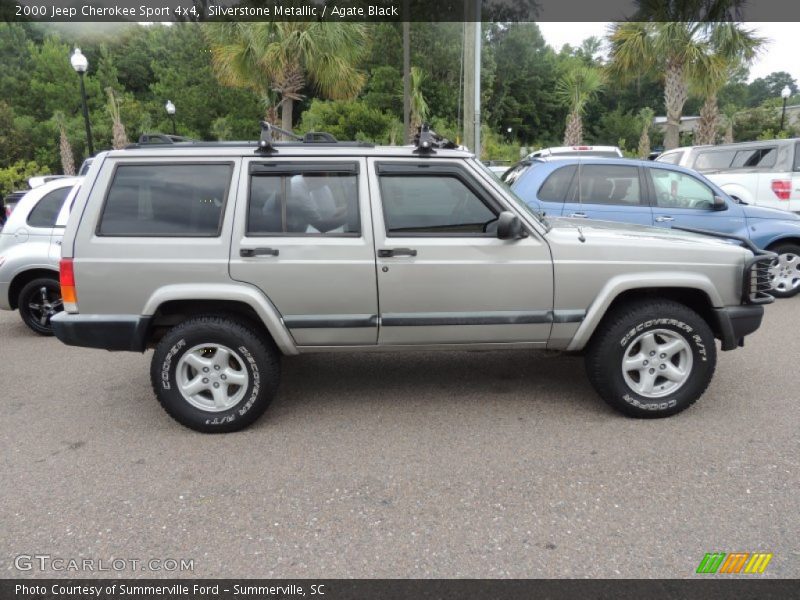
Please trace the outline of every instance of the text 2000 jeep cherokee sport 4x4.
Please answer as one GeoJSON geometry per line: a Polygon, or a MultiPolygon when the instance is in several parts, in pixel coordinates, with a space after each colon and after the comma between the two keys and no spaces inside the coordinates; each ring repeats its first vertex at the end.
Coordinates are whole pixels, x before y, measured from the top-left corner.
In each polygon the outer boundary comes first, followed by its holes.
{"type": "Polygon", "coordinates": [[[268,125],[259,143],[209,144],[186,142],[142,145],[98,155],[78,196],[64,236],[61,282],[65,311],[52,319],[56,335],[65,344],[140,352],[154,346],[151,373],[153,390],[166,411],[183,425],[205,432],[233,431],[247,426],[263,413],[278,389],[281,356],[313,352],[376,350],[547,348],[585,353],[588,376],[601,397],[617,410],[634,417],[665,417],[689,407],[708,388],[716,363],[716,337],[725,351],[733,349],[761,324],[771,255],[755,253],[736,244],[700,234],[608,223],[547,219],[535,215],[469,153],[444,147],[431,132],[421,131],[416,148],[339,143],[324,134],[311,134],[299,142],[272,143],[268,125]]]}

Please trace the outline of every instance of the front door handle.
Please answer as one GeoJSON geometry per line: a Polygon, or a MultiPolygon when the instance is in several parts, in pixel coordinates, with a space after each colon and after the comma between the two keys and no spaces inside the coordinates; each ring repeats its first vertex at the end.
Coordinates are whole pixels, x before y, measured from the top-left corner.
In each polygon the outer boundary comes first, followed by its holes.
{"type": "Polygon", "coordinates": [[[669,222],[674,221],[674,218],[670,216],[660,216],[655,218],[656,223],[657,222],[669,222]]]}
{"type": "Polygon", "coordinates": [[[271,256],[279,256],[279,250],[271,248],[241,248],[240,251],[240,256],[243,257],[271,256]]]}
{"type": "Polygon", "coordinates": [[[586,213],[582,212],[576,212],[568,215],[569,217],[574,218],[588,218],[586,213]]]}
{"type": "Polygon", "coordinates": [[[417,250],[409,248],[396,248],[392,249],[378,249],[378,256],[382,258],[395,257],[406,256],[413,257],[417,256],[417,250]]]}

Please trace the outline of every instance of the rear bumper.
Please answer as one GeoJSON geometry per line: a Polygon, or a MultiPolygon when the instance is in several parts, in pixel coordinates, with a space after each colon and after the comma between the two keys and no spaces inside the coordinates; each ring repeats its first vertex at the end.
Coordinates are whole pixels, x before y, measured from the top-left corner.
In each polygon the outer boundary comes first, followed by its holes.
{"type": "Polygon", "coordinates": [[[93,315],[71,314],[62,312],[52,317],[51,321],[55,336],[62,342],[68,345],[103,349],[111,351],[126,351],[143,352],[146,348],[148,331],[151,317],[147,317],[132,315],[93,315]]]}
{"type": "Polygon", "coordinates": [[[757,330],[761,324],[764,312],[764,305],[742,305],[715,309],[715,313],[723,351],[732,350],[743,345],[744,337],[757,330]]]}

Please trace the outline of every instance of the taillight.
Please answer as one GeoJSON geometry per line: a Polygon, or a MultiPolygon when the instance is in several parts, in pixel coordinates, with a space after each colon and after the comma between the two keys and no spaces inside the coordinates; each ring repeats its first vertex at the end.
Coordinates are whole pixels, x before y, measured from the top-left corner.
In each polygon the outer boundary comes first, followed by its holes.
{"type": "Polygon", "coordinates": [[[791,180],[771,180],[771,189],[780,200],[790,200],[792,182],[791,180]]]}
{"type": "Polygon", "coordinates": [[[590,146],[573,146],[572,149],[574,150],[583,151],[587,151],[592,149],[592,147],[590,146]]]}
{"type": "Polygon", "coordinates": [[[68,312],[77,312],[77,296],[75,282],[73,262],[73,258],[62,258],[59,265],[60,281],[62,300],[64,304],[64,310],[68,312]]]}

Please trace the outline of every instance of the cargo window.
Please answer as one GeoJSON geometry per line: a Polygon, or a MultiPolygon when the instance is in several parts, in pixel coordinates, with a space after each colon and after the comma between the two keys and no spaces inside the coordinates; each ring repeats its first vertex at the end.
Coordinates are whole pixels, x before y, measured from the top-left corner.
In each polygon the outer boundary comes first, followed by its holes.
{"type": "Polygon", "coordinates": [[[575,173],[578,168],[575,166],[561,167],[549,175],[540,188],[537,195],[540,201],[551,202],[565,202],[575,173]]]}
{"type": "Polygon", "coordinates": [[[41,228],[54,228],[58,215],[66,198],[70,191],[71,187],[61,187],[48,193],[43,197],[39,201],[30,212],[27,219],[27,226],[41,228]]]}
{"type": "Polygon", "coordinates": [[[152,164],[120,165],[115,171],[97,231],[98,235],[113,236],[215,237],[220,235],[222,217],[233,168],[231,164],[208,163],[198,164],[173,164],[152,164]]]}
{"type": "Polygon", "coordinates": [[[319,234],[332,235],[360,235],[360,222],[358,210],[358,186],[356,173],[316,171],[275,174],[251,174],[247,229],[247,236],[254,236],[319,234]]]}

